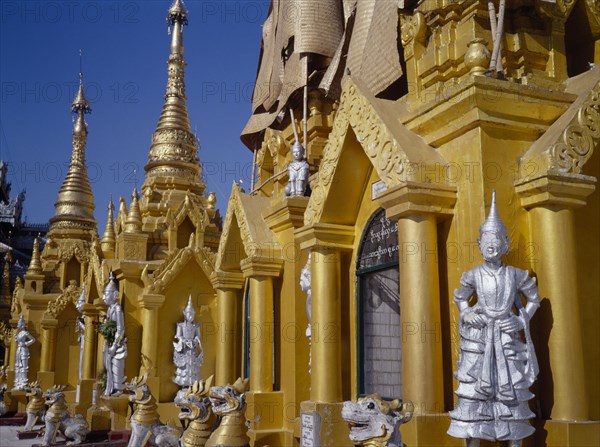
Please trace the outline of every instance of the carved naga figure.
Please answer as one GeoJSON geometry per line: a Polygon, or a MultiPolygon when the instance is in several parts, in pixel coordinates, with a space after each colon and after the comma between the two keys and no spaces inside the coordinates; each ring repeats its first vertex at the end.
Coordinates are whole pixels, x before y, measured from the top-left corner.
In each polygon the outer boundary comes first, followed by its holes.
{"type": "Polygon", "coordinates": [[[234,384],[223,387],[219,386],[212,387],[210,391],[210,400],[214,414],[222,418],[220,425],[212,434],[206,444],[206,447],[249,447],[249,439],[247,435],[247,427],[244,413],[245,407],[245,392],[247,388],[249,380],[239,378],[234,384]]]}
{"type": "Polygon", "coordinates": [[[160,422],[156,400],[152,394],[147,384],[147,374],[137,377],[125,385],[125,393],[130,395],[129,400],[134,403],[135,409],[130,420],[132,434],[127,447],[140,447],[145,446],[147,439],[153,445],[160,447],[179,447],[178,441],[180,433],[175,429],[160,422]]]}
{"type": "Polygon", "coordinates": [[[39,382],[36,381],[29,384],[25,389],[28,400],[26,411],[27,419],[23,431],[30,431],[34,429],[35,424],[39,421],[43,421],[46,410],[46,400],[39,385],[39,382]]]}
{"type": "Polygon", "coordinates": [[[214,425],[211,421],[211,417],[209,393],[213,377],[212,375],[206,382],[202,380],[194,382],[192,386],[180,397],[176,398],[175,403],[180,410],[179,417],[182,422],[187,421],[189,423],[180,440],[180,447],[201,447],[205,446],[214,425]]]}
{"type": "Polygon", "coordinates": [[[402,447],[402,439],[399,429],[400,425],[409,421],[412,417],[413,404],[409,402],[403,404],[397,399],[391,402],[383,400],[379,394],[372,394],[353,401],[343,402],[342,417],[349,425],[350,431],[349,439],[356,445],[374,447],[402,447]]]}
{"type": "Polygon", "coordinates": [[[6,371],[5,367],[1,366],[0,367],[0,416],[2,416],[6,414],[8,410],[4,401],[4,395],[7,389],[7,385],[5,381],[4,380],[5,374],[6,376],[6,371]]]}
{"type": "Polygon", "coordinates": [[[42,446],[49,446],[53,444],[58,433],[66,438],[74,440],[67,442],[67,445],[74,445],[82,443],[89,432],[89,426],[86,420],[79,414],[71,417],[67,408],[63,391],[66,389],[66,385],[55,385],[46,391],[43,396],[46,400],[46,405],[49,407],[44,418],[45,422],[45,432],[42,446]]]}

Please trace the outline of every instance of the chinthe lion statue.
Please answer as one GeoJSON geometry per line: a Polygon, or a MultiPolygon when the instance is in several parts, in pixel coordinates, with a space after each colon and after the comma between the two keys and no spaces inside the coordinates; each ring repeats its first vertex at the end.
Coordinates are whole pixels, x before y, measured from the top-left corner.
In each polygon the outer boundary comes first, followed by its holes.
{"type": "Polygon", "coordinates": [[[215,386],[211,388],[209,396],[213,413],[222,418],[221,422],[218,427],[212,434],[206,444],[206,447],[249,447],[249,439],[247,435],[247,427],[244,413],[245,407],[245,394],[248,384],[248,379],[242,380],[240,377],[233,385],[223,386],[215,386]]]}
{"type": "Polygon", "coordinates": [[[211,406],[209,394],[213,376],[204,381],[202,380],[194,382],[192,386],[183,393],[181,397],[176,398],[175,403],[180,410],[179,417],[182,422],[187,422],[187,427],[179,441],[181,447],[204,447],[209,439],[214,423],[212,419],[211,406]]]}
{"type": "Polygon", "coordinates": [[[372,394],[353,401],[343,402],[342,417],[348,424],[350,429],[350,440],[356,445],[368,447],[402,447],[402,439],[399,429],[400,425],[409,421],[412,417],[413,406],[411,402],[402,403],[398,400],[390,401],[383,400],[379,394],[372,394]]]}
{"type": "Polygon", "coordinates": [[[54,444],[55,438],[59,434],[72,441],[67,442],[67,445],[72,445],[81,444],[85,439],[90,430],[87,422],[81,415],[77,414],[73,417],[70,416],[66,405],[63,391],[66,389],[66,385],[55,385],[43,394],[48,409],[44,417],[45,423],[45,432],[42,445],[47,446],[54,444]]]}
{"type": "Polygon", "coordinates": [[[46,412],[46,400],[39,385],[39,382],[35,381],[28,384],[25,388],[25,390],[28,401],[26,408],[26,414],[27,416],[26,423],[22,431],[25,432],[33,430],[35,425],[38,421],[44,421],[44,416],[46,412]]]}
{"type": "Polygon", "coordinates": [[[179,447],[179,442],[180,432],[176,429],[161,423],[157,409],[158,407],[156,401],[147,384],[147,374],[135,378],[130,382],[125,384],[125,393],[129,395],[129,399],[134,405],[135,409],[130,420],[132,434],[129,440],[128,447],[141,447],[145,446],[147,441],[158,447],[179,447]]]}

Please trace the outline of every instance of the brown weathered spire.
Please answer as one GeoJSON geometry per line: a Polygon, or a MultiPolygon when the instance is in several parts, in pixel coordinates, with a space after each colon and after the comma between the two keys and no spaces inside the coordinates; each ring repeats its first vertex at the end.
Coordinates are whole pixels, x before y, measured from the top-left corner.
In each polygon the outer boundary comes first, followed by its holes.
{"type": "Polygon", "coordinates": [[[125,224],[125,232],[130,233],[136,233],[142,231],[142,222],[138,200],[139,198],[137,188],[134,188],[132,196],[132,200],[127,217],[125,224]]]}
{"type": "Polygon", "coordinates": [[[42,274],[42,267],[40,251],[39,246],[39,241],[37,237],[34,240],[32,256],[28,269],[27,274],[42,274]]]}
{"type": "Polygon", "coordinates": [[[111,197],[109,202],[108,209],[108,216],[106,225],[104,233],[101,242],[101,248],[103,253],[114,252],[116,244],[116,240],[114,222],[114,205],[111,197]]]}
{"type": "Polygon", "coordinates": [[[72,153],[68,172],[59,191],[55,207],[55,215],[50,219],[51,229],[63,228],[74,229],[95,229],[96,223],[94,216],[94,201],[85,163],[85,152],[88,132],[86,123],[84,119],[85,114],[91,113],[90,103],[85,96],[84,91],[83,76],[80,71],[80,83],[78,91],[72,105],[71,110],[75,117],[73,132],[72,153]]]}

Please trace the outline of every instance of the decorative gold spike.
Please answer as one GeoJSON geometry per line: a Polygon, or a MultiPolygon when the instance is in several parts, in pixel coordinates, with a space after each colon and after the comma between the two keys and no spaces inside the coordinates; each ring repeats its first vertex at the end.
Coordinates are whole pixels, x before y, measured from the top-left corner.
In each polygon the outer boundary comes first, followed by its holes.
{"type": "Polygon", "coordinates": [[[115,233],[114,220],[113,213],[114,209],[114,205],[111,197],[109,202],[108,209],[108,216],[106,225],[104,233],[101,242],[101,248],[104,253],[111,252],[115,251],[116,238],[115,233]]]}
{"type": "Polygon", "coordinates": [[[139,199],[137,188],[134,189],[132,196],[132,201],[127,218],[125,222],[125,232],[130,233],[136,233],[141,232],[142,228],[142,222],[138,199],[139,199]]]}
{"type": "Polygon", "coordinates": [[[34,240],[33,248],[32,257],[27,273],[30,274],[42,274],[42,266],[39,245],[39,241],[37,237],[34,240]]]}

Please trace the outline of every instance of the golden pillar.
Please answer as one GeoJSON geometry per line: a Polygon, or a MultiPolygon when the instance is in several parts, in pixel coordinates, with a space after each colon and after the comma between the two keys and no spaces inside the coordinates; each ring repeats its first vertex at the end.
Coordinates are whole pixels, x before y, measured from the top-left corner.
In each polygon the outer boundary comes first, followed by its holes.
{"type": "Polygon", "coordinates": [[[354,239],[354,227],[341,225],[318,223],[303,227],[296,231],[296,237],[302,249],[309,249],[311,254],[311,356],[313,365],[320,365],[311,371],[311,401],[328,403],[341,402],[342,398],[341,349],[341,251],[351,251],[354,239]]]}
{"type": "Polygon", "coordinates": [[[96,353],[98,334],[94,327],[94,322],[95,318],[98,313],[94,305],[86,304],[81,308],[85,319],[84,342],[83,362],[82,369],[82,379],[95,379],[95,367],[96,353]]]}
{"type": "Polygon", "coordinates": [[[156,377],[158,370],[158,361],[157,357],[158,349],[158,338],[161,334],[155,329],[159,327],[158,322],[158,313],[159,309],[163,304],[166,296],[157,294],[144,294],[141,300],[142,312],[142,338],[141,353],[142,363],[140,369],[140,375],[147,373],[149,378],[156,377]]]}
{"type": "Polygon", "coordinates": [[[442,365],[440,295],[438,260],[437,220],[452,214],[452,208],[456,200],[456,189],[450,186],[410,182],[405,182],[385,192],[379,197],[379,201],[386,210],[387,218],[398,220],[398,237],[400,257],[399,269],[400,275],[400,311],[402,338],[402,370],[403,398],[413,402],[416,414],[428,414],[443,413],[444,407],[442,365]]]}
{"type": "Polygon", "coordinates": [[[316,223],[298,229],[295,234],[301,248],[311,250],[311,344],[311,380],[310,401],[301,402],[301,413],[307,415],[319,415],[321,420],[318,439],[331,439],[333,445],[349,445],[343,419],[331,416],[340,414],[343,398],[342,394],[341,333],[343,323],[341,319],[341,260],[342,252],[352,251],[354,241],[355,228],[351,226],[332,224],[316,223]]]}
{"type": "Polygon", "coordinates": [[[586,204],[586,199],[595,189],[595,178],[579,175],[567,176],[548,174],[537,178],[520,182],[516,186],[523,207],[529,210],[532,238],[536,250],[533,264],[538,281],[542,307],[535,317],[547,320],[540,322],[544,330],[550,329],[548,339],[548,354],[549,370],[541,367],[540,384],[544,391],[541,395],[543,412],[554,420],[565,421],[586,421],[589,417],[589,396],[585,388],[585,370],[582,343],[586,338],[581,323],[580,297],[578,291],[573,209],[586,204]],[[549,403],[545,396],[552,396],[549,403]]]}
{"type": "Polygon", "coordinates": [[[456,188],[444,185],[415,182],[405,182],[379,195],[379,201],[386,210],[387,217],[398,221],[400,297],[400,311],[402,342],[402,396],[404,400],[414,402],[416,422],[403,430],[406,442],[415,445],[438,445],[440,439],[445,439],[448,421],[440,416],[444,411],[444,388],[442,346],[442,317],[441,313],[437,221],[451,216],[456,199],[456,188]]]}
{"type": "Polygon", "coordinates": [[[42,343],[40,365],[40,372],[55,372],[56,342],[58,321],[55,319],[44,319],[41,321],[42,331],[42,343]]]}
{"type": "Polygon", "coordinates": [[[244,278],[249,278],[250,290],[250,325],[249,329],[250,347],[250,388],[252,392],[273,392],[273,344],[274,340],[273,291],[273,278],[280,275],[282,264],[282,260],[265,257],[254,256],[242,260],[241,265],[244,278]]]}
{"type": "Polygon", "coordinates": [[[235,357],[239,323],[236,309],[240,291],[244,284],[244,279],[241,273],[221,272],[214,272],[211,278],[212,283],[217,292],[217,314],[218,334],[216,354],[215,377],[215,385],[223,386],[232,383],[236,380],[237,376],[235,357]]]}

